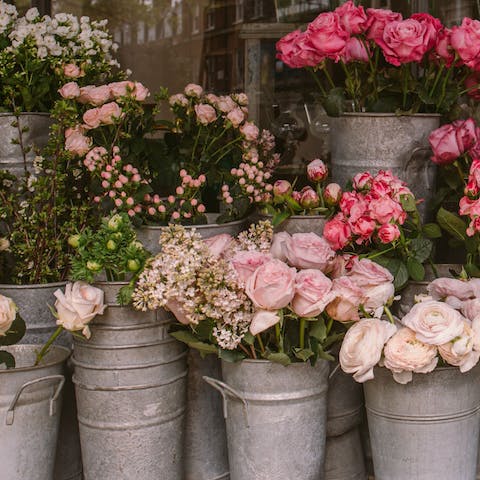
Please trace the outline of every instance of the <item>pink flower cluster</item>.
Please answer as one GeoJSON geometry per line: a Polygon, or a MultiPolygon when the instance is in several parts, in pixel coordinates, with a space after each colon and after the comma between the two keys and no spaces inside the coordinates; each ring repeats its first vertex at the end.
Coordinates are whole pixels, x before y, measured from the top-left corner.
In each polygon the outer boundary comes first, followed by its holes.
{"type": "Polygon", "coordinates": [[[402,206],[401,199],[403,195],[413,195],[404,182],[388,171],[381,171],[375,177],[368,172],[358,173],[353,180],[353,190],[343,193],[339,203],[340,212],[327,222],[324,229],[324,235],[334,250],[340,250],[349,245],[367,245],[375,241],[384,244],[388,244],[400,238],[400,228],[404,223],[407,217],[407,213],[402,206]]]}
{"type": "Polygon", "coordinates": [[[460,199],[459,206],[459,214],[463,216],[464,215],[470,217],[470,223],[466,231],[467,235],[471,237],[480,231],[480,159],[473,159],[470,169],[468,180],[464,191],[465,195],[460,199]]]}

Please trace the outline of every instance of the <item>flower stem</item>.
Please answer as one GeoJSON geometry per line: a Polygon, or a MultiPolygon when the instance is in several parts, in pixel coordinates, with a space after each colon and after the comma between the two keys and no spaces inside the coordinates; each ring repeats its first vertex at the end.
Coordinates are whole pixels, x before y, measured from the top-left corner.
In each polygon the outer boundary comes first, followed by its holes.
{"type": "Polygon", "coordinates": [[[299,321],[299,339],[300,349],[302,349],[303,350],[305,346],[305,318],[300,318],[299,321]]]}
{"type": "Polygon", "coordinates": [[[261,336],[261,334],[257,334],[256,337],[258,341],[262,355],[266,354],[265,353],[265,350],[263,342],[261,336]]]}
{"type": "Polygon", "coordinates": [[[392,324],[395,324],[395,321],[391,312],[388,306],[385,305],[384,307],[384,311],[387,317],[392,324]]]}
{"type": "Polygon", "coordinates": [[[278,322],[275,326],[275,330],[277,346],[278,346],[279,353],[283,353],[284,351],[283,341],[281,333],[281,329],[280,322],[278,322]]]}
{"type": "Polygon", "coordinates": [[[329,83],[332,88],[335,88],[335,85],[329,72],[327,66],[326,66],[321,70],[323,70],[326,77],[329,83]]]}
{"type": "Polygon", "coordinates": [[[62,326],[58,326],[54,333],[53,333],[42,348],[37,354],[36,356],[36,360],[34,366],[38,365],[49,350],[51,345],[62,332],[63,331],[63,327],[62,326]]]}
{"type": "Polygon", "coordinates": [[[308,69],[314,79],[314,80],[321,91],[322,94],[325,98],[327,95],[327,93],[320,80],[313,70],[314,69],[308,69]]]}

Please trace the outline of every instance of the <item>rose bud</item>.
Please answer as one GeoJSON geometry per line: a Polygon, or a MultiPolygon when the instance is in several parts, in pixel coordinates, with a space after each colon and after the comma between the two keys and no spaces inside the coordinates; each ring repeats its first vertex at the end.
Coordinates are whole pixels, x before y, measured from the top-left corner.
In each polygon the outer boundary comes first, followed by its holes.
{"type": "Polygon", "coordinates": [[[301,199],[302,194],[300,192],[296,191],[292,191],[291,196],[293,199],[294,200],[299,203],[301,199]]]}
{"type": "Polygon", "coordinates": [[[307,174],[310,181],[315,182],[321,182],[327,178],[328,174],[328,168],[321,159],[315,159],[308,164],[307,169],[307,174]]]}
{"type": "Polygon", "coordinates": [[[310,187],[306,187],[300,192],[301,194],[300,200],[299,202],[302,207],[306,209],[310,209],[318,207],[320,203],[320,199],[317,193],[310,187]]]}
{"type": "Polygon", "coordinates": [[[95,261],[87,261],[87,269],[91,271],[96,272],[100,271],[102,269],[102,265],[99,263],[95,261]]]}
{"type": "Polygon", "coordinates": [[[128,260],[128,270],[133,272],[137,271],[140,267],[140,265],[138,261],[133,259],[129,259],[131,260],[128,260]]]}
{"type": "Polygon", "coordinates": [[[68,244],[73,248],[78,248],[79,245],[80,235],[76,234],[78,235],[73,235],[68,238],[68,244]]]}
{"type": "Polygon", "coordinates": [[[292,190],[292,185],[286,180],[277,180],[274,184],[273,188],[273,192],[275,197],[283,198],[291,194],[292,190]]]}
{"type": "Polygon", "coordinates": [[[335,183],[329,183],[325,188],[323,192],[323,196],[326,204],[330,206],[333,206],[338,204],[342,196],[342,190],[339,184],[335,183]]]}

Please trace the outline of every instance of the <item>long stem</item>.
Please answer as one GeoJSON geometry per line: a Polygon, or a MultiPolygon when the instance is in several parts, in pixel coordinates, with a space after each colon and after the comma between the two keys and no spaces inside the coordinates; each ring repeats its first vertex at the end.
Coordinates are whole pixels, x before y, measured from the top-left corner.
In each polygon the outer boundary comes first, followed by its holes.
{"type": "Polygon", "coordinates": [[[333,321],[334,321],[332,317],[328,317],[328,319],[326,327],[326,332],[327,336],[328,336],[330,332],[333,325],[333,321]]]}
{"type": "Polygon", "coordinates": [[[257,334],[256,337],[258,341],[262,355],[266,354],[265,353],[265,350],[263,342],[261,336],[261,334],[257,334]]]}
{"type": "Polygon", "coordinates": [[[403,100],[402,104],[404,111],[406,108],[407,93],[408,81],[408,71],[409,73],[408,67],[409,69],[408,64],[404,65],[402,65],[403,71],[403,83],[402,87],[403,93],[403,100]]]}
{"type": "Polygon", "coordinates": [[[56,339],[62,332],[63,331],[63,327],[62,326],[58,326],[54,333],[53,333],[45,344],[42,348],[37,354],[36,356],[36,360],[34,366],[37,366],[46,354],[52,344],[56,339]]]}
{"type": "Polygon", "coordinates": [[[320,80],[316,74],[314,70],[309,68],[308,70],[311,74],[317,84],[317,85],[321,91],[322,94],[325,98],[327,95],[327,93],[320,80]]]}
{"type": "Polygon", "coordinates": [[[445,63],[442,63],[441,67],[438,72],[435,79],[434,83],[429,93],[429,96],[432,97],[434,93],[440,79],[442,75],[443,71],[445,67],[445,63]]]}
{"type": "Polygon", "coordinates": [[[193,149],[192,150],[191,161],[193,162],[195,157],[195,153],[198,143],[201,132],[202,127],[199,128],[201,129],[199,129],[195,140],[193,149]]]}
{"type": "Polygon", "coordinates": [[[280,325],[283,321],[283,313],[280,309],[279,313],[281,320],[275,324],[276,344],[277,342],[278,349],[280,353],[284,353],[283,337],[282,339],[281,325],[280,325]]]}
{"type": "Polygon", "coordinates": [[[395,250],[395,248],[397,247],[393,246],[387,249],[376,253],[377,254],[367,255],[366,258],[371,259],[379,257],[391,251],[395,250]]]}
{"type": "Polygon", "coordinates": [[[300,318],[299,321],[299,339],[300,349],[302,349],[303,350],[305,346],[305,322],[306,322],[305,318],[300,318]]]}
{"type": "Polygon", "coordinates": [[[335,88],[335,85],[329,72],[327,66],[326,66],[321,70],[323,70],[326,77],[329,83],[332,88],[335,88]]]}
{"type": "Polygon", "coordinates": [[[391,312],[389,308],[385,304],[384,309],[384,311],[387,317],[392,324],[395,324],[395,321],[391,312]]]}

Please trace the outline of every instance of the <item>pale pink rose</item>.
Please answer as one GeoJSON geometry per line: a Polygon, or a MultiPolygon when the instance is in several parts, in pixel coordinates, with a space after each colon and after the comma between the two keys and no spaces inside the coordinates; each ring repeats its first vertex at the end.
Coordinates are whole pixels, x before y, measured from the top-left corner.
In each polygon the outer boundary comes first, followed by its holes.
{"type": "Polygon", "coordinates": [[[199,97],[201,96],[203,92],[203,88],[199,85],[191,83],[187,84],[184,90],[184,93],[188,96],[195,97],[199,97]]]}
{"type": "Polygon", "coordinates": [[[114,124],[116,120],[120,119],[122,115],[122,110],[120,106],[115,102],[111,102],[105,104],[100,107],[99,112],[99,119],[102,124],[107,125],[114,124]]]}
{"type": "Polygon", "coordinates": [[[327,305],[334,299],[334,295],[331,293],[332,281],[320,271],[315,269],[305,269],[297,273],[295,281],[295,295],[292,301],[292,310],[300,317],[315,317],[322,313],[327,305]]]}
{"type": "Polygon", "coordinates": [[[77,98],[80,94],[80,89],[77,83],[75,82],[69,82],[62,86],[58,91],[63,98],[68,99],[72,99],[77,98]]]}
{"type": "Polygon", "coordinates": [[[143,84],[139,82],[135,82],[134,96],[136,100],[141,102],[145,101],[148,96],[150,96],[150,91],[143,84]]]}
{"type": "Polygon", "coordinates": [[[65,294],[59,289],[53,293],[56,298],[55,307],[57,311],[57,325],[61,325],[65,329],[71,331],[81,331],[86,338],[90,338],[90,332],[88,324],[96,315],[103,314],[106,307],[104,304],[104,292],[100,289],[92,286],[85,282],[78,281],[74,283],[68,283],[65,288],[65,294]]]}
{"type": "Polygon", "coordinates": [[[412,373],[428,373],[434,370],[438,363],[437,350],[436,346],[423,343],[416,338],[415,332],[408,328],[401,328],[389,339],[384,348],[384,358],[383,362],[385,367],[392,371],[395,381],[401,384],[405,384],[411,381],[413,376],[412,373]]]}
{"type": "Polygon", "coordinates": [[[415,304],[407,314],[402,318],[402,323],[414,331],[418,339],[423,342],[432,345],[441,345],[449,342],[463,333],[463,318],[457,310],[445,303],[436,301],[425,301],[420,303],[415,304]]]}
{"type": "Polygon", "coordinates": [[[327,306],[326,310],[329,316],[335,320],[342,322],[360,321],[359,309],[364,300],[363,290],[352,280],[348,276],[345,276],[334,279],[331,292],[335,299],[327,306]]]}
{"type": "Polygon", "coordinates": [[[280,260],[285,262],[287,260],[286,249],[286,242],[290,237],[289,233],[285,232],[278,232],[273,235],[270,251],[272,257],[280,260]]]}
{"type": "Polygon", "coordinates": [[[237,105],[235,101],[229,96],[220,96],[217,101],[217,105],[218,109],[224,113],[228,113],[237,108],[237,105]]]}
{"type": "Polygon", "coordinates": [[[290,182],[286,180],[276,180],[273,186],[273,193],[275,197],[284,197],[290,195],[292,191],[292,186],[290,182]]]}
{"type": "Polygon", "coordinates": [[[234,242],[234,238],[228,234],[219,234],[212,237],[205,239],[204,242],[208,245],[209,251],[213,256],[218,257],[223,256],[224,254],[234,242]]]}
{"type": "Polygon", "coordinates": [[[227,119],[231,122],[234,127],[236,128],[242,123],[245,118],[245,114],[243,112],[240,108],[236,108],[232,110],[227,114],[227,119]]]}
{"type": "Polygon", "coordinates": [[[316,191],[312,188],[308,186],[305,186],[300,193],[300,197],[299,202],[302,208],[306,209],[310,209],[317,208],[320,204],[320,198],[316,191]]]}
{"type": "Polygon", "coordinates": [[[373,176],[368,172],[362,172],[364,173],[359,173],[354,176],[352,184],[355,190],[361,190],[365,188],[370,188],[372,184],[373,180],[373,176]]]}
{"type": "Polygon", "coordinates": [[[101,123],[101,116],[100,109],[98,108],[94,108],[87,110],[83,115],[83,121],[86,127],[90,129],[93,129],[99,127],[101,123]]]}
{"type": "Polygon", "coordinates": [[[328,174],[328,168],[322,160],[318,159],[313,159],[307,166],[307,175],[310,181],[315,182],[322,182],[327,178],[328,174]]]}
{"type": "Polygon", "coordinates": [[[67,64],[63,66],[63,72],[65,77],[70,78],[78,78],[85,75],[81,68],[80,68],[74,64],[67,64]]]}
{"type": "Polygon", "coordinates": [[[15,304],[11,298],[4,296],[0,294],[0,337],[5,336],[8,331],[9,331],[12,324],[16,317],[17,312],[17,308],[15,304]]]}
{"type": "Polygon", "coordinates": [[[451,42],[452,46],[466,65],[476,71],[480,71],[480,21],[465,17],[463,20],[461,25],[452,27],[451,42]]]}
{"type": "Polygon", "coordinates": [[[338,204],[342,195],[342,190],[339,184],[335,183],[330,183],[326,185],[323,191],[324,202],[325,201],[327,205],[333,206],[338,204]]]}
{"type": "Polygon", "coordinates": [[[246,93],[238,93],[234,95],[235,101],[241,106],[248,106],[249,102],[248,95],[247,97],[246,93]]]}
{"type": "Polygon", "coordinates": [[[336,255],[333,260],[329,264],[326,273],[328,273],[331,279],[335,279],[347,275],[347,267],[350,267],[351,259],[350,255],[344,254],[346,255],[336,255]]]}
{"type": "Polygon", "coordinates": [[[367,23],[366,21],[367,38],[370,39],[375,40],[383,37],[383,32],[386,25],[394,21],[398,21],[402,20],[402,16],[400,13],[394,12],[388,9],[381,9],[367,8],[367,23]]]}
{"type": "Polygon", "coordinates": [[[366,25],[367,17],[364,10],[362,6],[356,7],[352,0],[349,0],[340,6],[335,9],[335,13],[339,16],[341,26],[349,33],[352,34],[358,34],[364,32],[366,25]]]}
{"type": "Polygon", "coordinates": [[[461,311],[464,316],[469,320],[473,322],[475,319],[480,318],[480,298],[474,298],[476,299],[467,300],[462,302],[461,311]]]}
{"type": "Polygon", "coordinates": [[[379,285],[370,287],[365,289],[363,294],[364,294],[363,308],[374,317],[379,318],[384,314],[384,306],[392,303],[395,291],[393,283],[384,283],[379,285]]]}
{"type": "Polygon", "coordinates": [[[453,299],[457,299],[460,301],[464,301],[476,297],[480,297],[480,279],[472,279],[468,281],[445,277],[446,278],[437,278],[430,283],[427,288],[428,292],[434,300],[443,300],[449,303],[459,304],[460,309],[463,303],[457,302],[453,299]]]}
{"type": "Polygon", "coordinates": [[[211,105],[205,104],[199,104],[194,107],[197,116],[197,120],[203,125],[207,125],[213,122],[217,119],[217,113],[215,109],[211,105]]]}
{"type": "Polygon", "coordinates": [[[108,85],[97,86],[88,86],[80,88],[80,95],[77,100],[81,103],[97,106],[101,105],[110,100],[111,96],[110,89],[108,85]]]}
{"type": "Polygon", "coordinates": [[[188,99],[182,94],[176,94],[169,97],[169,105],[173,107],[173,106],[178,105],[185,107],[188,105],[188,99]]]}
{"type": "Polygon", "coordinates": [[[253,317],[249,328],[250,332],[254,336],[266,330],[275,325],[280,321],[280,317],[277,312],[273,311],[263,310],[258,310],[253,317]]]}
{"type": "Polygon", "coordinates": [[[349,277],[359,285],[365,287],[376,286],[385,283],[393,282],[394,279],[392,275],[387,269],[375,262],[366,258],[362,259],[356,259],[352,260],[349,277]]]}
{"type": "Polygon", "coordinates": [[[121,81],[117,82],[113,82],[107,85],[110,89],[111,95],[114,98],[118,98],[126,96],[132,93],[135,87],[135,83],[131,81],[121,81]]]}
{"type": "Polygon", "coordinates": [[[312,232],[308,233],[296,233],[286,240],[285,244],[287,257],[289,264],[300,269],[309,268],[315,268],[320,270],[324,270],[333,258],[335,254],[325,239],[312,232]]]}
{"type": "Polygon", "coordinates": [[[268,310],[277,310],[285,307],[289,304],[293,297],[295,292],[295,283],[296,269],[291,267],[277,259],[273,259],[258,267],[255,271],[248,279],[246,283],[245,292],[257,308],[268,310]]]}
{"type": "Polygon", "coordinates": [[[245,122],[243,126],[241,128],[240,126],[240,131],[245,137],[247,141],[253,141],[257,140],[259,134],[259,130],[258,127],[251,122],[245,122]]]}
{"type": "Polygon", "coordinates": [[[379,239],[381,243],[386,244],[390,243],[396,240],[400,237],[400,232],[399,227],[395,224],[389,224],[389,223],[381,226],[378,230],[377,234],[379,239]]]}
{"type": "Polygon", "coordinates": [[[78,131],[75,131],[66,138],[65,143],[65,149],[70,152],[76,155],[81,156],[85,155],[90,149],[92,144],[92,139],[84,135],[78,131]]]}
{"type": "Polygon", "coordinates": [[[449,342],[439,346],[438,349],[441,356],[447,363],[454,366],[458,366],[461,372],[464,373],[473,368],[478,362],[480,358],[480,351],[475,350],[476,343],[475,333],[467,321],[463,321],[463,333],[449,342]]]}
{"type": "Polygon", "coordinates": [[[363,62],[367,63],[370,58],[370,54],[366,47],[366,44],[356,37],[352,37],[347,41],[343,57],[343,62],[348,63],[354,61],[363,62]]]}
{"type": "Polygon", "coordinates": [[[171,297],[167,302],[165,306],[167,310],[171,311],[177,320],[179,322],[185,325],[189,325],[190,321],[186,313],[183,308],[183,303],[175,297],[171,297]]]}
{"type": "Polygon", "coordinates": [[[272,260],[272,256],[268,254],[257,251],[239,251],[234,255],[230,261],[238,276],[241,282],[245,284],[249,278],[259,267],[272,260]]]}
{"type": "Polygon", "coordinates": [[[350,242],[352,234],[351,229],[347,222],[340,220],[337,216],[330,220],[326,223],[324,228],[323,235],[330,245],[334,250],[340,250],[344,248],[350,242]]]}
{"type": "Polygon", "coordinates": [[[364,319],[354,324],[347,332],[342,343],[339,355],[339,359],[342,370],[347,373],[352,374],[356,381],[361,383],[374,378],[373,368],[379,363],[385,343],[396,331],[396,326],[388,322],[376,319],[364,319]]]}

